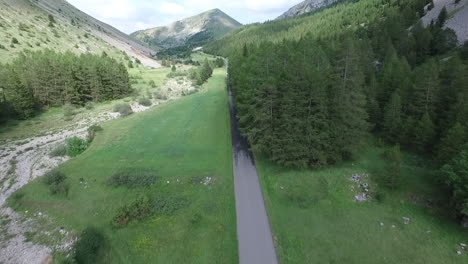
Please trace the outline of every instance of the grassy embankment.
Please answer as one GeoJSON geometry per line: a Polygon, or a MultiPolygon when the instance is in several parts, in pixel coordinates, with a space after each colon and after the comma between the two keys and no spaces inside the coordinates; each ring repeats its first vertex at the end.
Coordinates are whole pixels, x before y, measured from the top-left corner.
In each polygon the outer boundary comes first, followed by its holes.
{"type": "Polygon", "coordinates": [[[104,130],[98,135],[90,148],[84,153],[61,166],[59,170],[66,174],[71,187],[68,198],[57,196],[51,196],[46,186],[39,179],[25,186],[20,192],[26,194],[19,202],[21,211],[29,210],[29,213],[40,212],[46,213],[59,225],[69,229],[80,230],[88,226],[96,226],[106,234],[109,246],[102,259],[103,263],[237,263],[237,251],[232,170],[232,162],[227,95],[225,88],[225,70],[217,69],[211,79],[203,87],[206,91],[174,101],[140,114],[102,124],[104,130]],[[188,203],[172,215],[157,216],[141,221],[131,222],[126,228],[112,228],[111,221],[118,209],[142,195],[159,195],[185,198],[188,203]],[[122,170],[149,170],[156,173],[159,177],[155,185],[149,187],[130,189],[123,187],[110,187],[105,184],[110,175],[122,170]],[[211,182],[206,185],[201,183],[211,176],[211,182]]]}
{"type": "Polygon", "coordinates": [[[277,252],[282,263],[400,263],[435,263],[468,263],[468,251],[458,256],[456,251],[459,244],[468,242],[468,232],[462,229],[453,221],[443,216],[443,210],[438,209],[438,205],[446,204],[440,193],[440,187],[431,182],[434,172],[421,166],[425,162],[412,155],[404,154],[403,187],[397,191],[378,189],[378,185],[371,180],[370,192],[380,192],[380,201],[374,200],[363,203],[357,203],[353,201],[355,193],[351,188],[354,183],[349,180],[354,173],[369,173],[374,180],[384,168],[382,156],[383,148],[369,147],[356,162],[320,170],[299,170],[280,168],[261,158],[257,162],[267,208],[275,238],[277,252]],[[403,216],[411,219],[410,224],[404,225],[403,216]]]}

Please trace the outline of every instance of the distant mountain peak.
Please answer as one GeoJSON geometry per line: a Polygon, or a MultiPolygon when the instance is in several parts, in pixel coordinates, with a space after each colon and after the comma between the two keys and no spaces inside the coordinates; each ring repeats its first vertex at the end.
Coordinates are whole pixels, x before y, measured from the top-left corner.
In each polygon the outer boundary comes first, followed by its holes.
{"type": "Polygon", "coordinates": [[[283,19],[295,17],[303,15],[309,13],[313,12],[321,8],[323,8],[343,0],[306,0],[289,9],[289,10],[277,18],[278,19],[283,19]]]}
{"type": "Polygon", "coordinates": [[[219,38],[230,31],[242,25],[242,24],[235,20],[218,8],[215,8],[185,19],[177,21],[165,26],[152,28],[135,32],[131,34],[131,36],[152,46],[157,46],[165,48],[171,48],[189,45],[190,46],[200,46],[211,40],[219,38]]]}

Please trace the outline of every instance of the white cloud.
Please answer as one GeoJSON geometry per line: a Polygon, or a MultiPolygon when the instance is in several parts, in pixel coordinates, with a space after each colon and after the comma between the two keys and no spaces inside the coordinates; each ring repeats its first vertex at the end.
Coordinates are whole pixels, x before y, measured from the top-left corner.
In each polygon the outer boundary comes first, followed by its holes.
{"type": "Polygon", "coordinates": [[[185,15],[190,13],[189,11],[184,8],[184,6],[174,3],[168,2],[164,2],[158,7],[158,11],[163,14],[174,15],[185,15]]]}

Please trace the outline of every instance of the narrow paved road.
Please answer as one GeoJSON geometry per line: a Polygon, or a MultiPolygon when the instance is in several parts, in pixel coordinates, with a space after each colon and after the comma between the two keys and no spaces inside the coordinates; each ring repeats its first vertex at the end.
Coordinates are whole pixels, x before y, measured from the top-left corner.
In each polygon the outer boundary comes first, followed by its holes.
{"type": "Polygon", "coordinates": [[[271,231],[264,204],[264,201],[254,160],[252,153],[249,151],[249,147],[246,139],[240,135],[236,117],[236,110],[233,105],[232,90],[229,85],[229,103],[230,107],[233,153],[234,177],[237,220],[237,229],[239,253],[239,264],[278,264],[271,231]]]}

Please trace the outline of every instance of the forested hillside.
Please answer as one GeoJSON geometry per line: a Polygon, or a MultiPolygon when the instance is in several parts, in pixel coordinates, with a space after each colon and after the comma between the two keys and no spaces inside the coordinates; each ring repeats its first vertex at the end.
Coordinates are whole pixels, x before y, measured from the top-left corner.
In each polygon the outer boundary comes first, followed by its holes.
{"type": "Polygon", "coordinates": [[[97,102],[121,98],[129,94],[131,90],[127,68],[122,64],[104,54],[100,56],[89,54],[78,56],[70,52],[63,54],[48,50],[35,52],[28,52],[21,55],[9,64],[0,68],[0,120],[7,118],[12,118],[26,119],[34,115],[45,107],[66,105],[64,104],[82,105],[91,101],[97,102]]]}
{"type": "MultiPolygon", "coordinates": [[[[312,16],[240,29],[238,33],[211,45],[211,50],[230,57],[230,75],[238,111],[239,124],[255,150],[266,155],[272,160],[282,165],[298,167],[323,167],[356,157],[371,133],[391,144],[397,144],[426,156],[434,158],[434,164],[443,165],[458,155],[467,141],[468,107],[468,43],[459,48],[456,35],[453,30],[443,27],[448,16],[443,10],[436,22],[426,28],[417,20],[425,14],[425,7],[430,1],[362,0],[355,3],[342,4],[312,16]],[[270,41],[259,42],[266,35],[270,41]],[[232,39],[233,45],[225,44],[232,39]]],[[[467,215],[468,203],[464,202],[468,196],[466,185],[468,175],[454,172],[468,166],[465,158],[465,164],[455,163],[447,173],[453,176],[442,180],[451,186],[459,213],[467,215]]]]}

